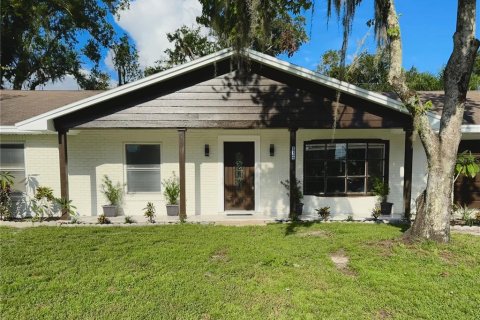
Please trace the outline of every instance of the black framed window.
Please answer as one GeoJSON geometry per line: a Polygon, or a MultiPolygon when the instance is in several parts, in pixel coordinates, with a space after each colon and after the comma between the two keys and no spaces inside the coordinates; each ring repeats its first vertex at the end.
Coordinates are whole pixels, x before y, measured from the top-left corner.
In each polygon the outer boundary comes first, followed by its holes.
{"type": "Polygon", "coordinates": [[[373,178],[379,178],[386,182],[388,178],[388,141],[380,140],[314,140],[304,142],[304,195],[366,195],[371,194],[373,178]]]}
{"type": "Polygon", "coordinates": [[[160,192],[161,188],[160,171],[160,144],[125,144],[126,160],[127,182],[127,192],[160,192]]]}

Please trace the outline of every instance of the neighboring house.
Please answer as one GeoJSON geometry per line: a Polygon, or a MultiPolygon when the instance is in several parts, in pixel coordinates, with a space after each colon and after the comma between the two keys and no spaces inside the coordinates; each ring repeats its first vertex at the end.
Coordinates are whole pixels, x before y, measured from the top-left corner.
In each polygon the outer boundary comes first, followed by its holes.
{"type": "MultiPolygon", "coordinates": [[[[99,215],[106,201],[99,190],[104,175],[125,185],[123,212],[128,215],[140,215],[147,202],[152,201],[156,205],[159,215],[165,215],[161,181],[176,172],[185,193],[179,204],[188,216],[200,215],[253,214],[283,218],[289,215],[290,206],[286,191],[280,182],[287,179],[300,179],[304,195],[304,214],[313,215],[317,207],[330,206],[334,219],[343,219],[352,213],[356,218],[369,217],[376,201],[371,192],[370,178],[378,177],[388,182],[391,190],[389,200],[394,203],[393,216],[400,217],[414,209],[415,199],[424,188],[426,179],[426,158],[419,139],[413,132],[410,116],[399,101],[316,73],[250,50],[243,53],[243,61],[235,60],[233,51],[223,50],[216,53],[106,92],[1,91],[1,170],[11,171],[18,179],[28,181],[24,190],[19,183],[15,186],[31,196],[36,185],[48,186],[54,189],[56,196],[69,197],[82,215],[99,215]],[[246,64],[248,72],[241,73],[236,70],[237,63],[246,64]],[[337,92],[341,93],[337,107],[337,92]]],[[[461,147],[480,153],[480,96],[478,92],[470,92],[468,101],[461,147]]],[[[465,180],[466,187],[459,186],[464,202],[479,207],[480,185],[465,180]]],[[[426,92],[421,95],[437,102],[442,100],[442,93],[426,92]]],[[[439,116],[431,113],[432,122],[438,125],[439,116]]]]}

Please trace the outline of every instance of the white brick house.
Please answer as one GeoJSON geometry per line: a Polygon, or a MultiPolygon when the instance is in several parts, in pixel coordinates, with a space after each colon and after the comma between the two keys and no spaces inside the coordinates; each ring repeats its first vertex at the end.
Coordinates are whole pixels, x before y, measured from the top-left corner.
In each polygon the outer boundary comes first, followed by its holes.
{"type": "MultiPolygon", "coordinates": [[[[0,170],[13,172],[19,180],[16,186],[27,194],[33,194],[36,185],[52,187],[57,195],[70,198],[82,216],[99,215],[106,201],[100,193],[101,178],[105,175],[125,185],[125,195],[122,207],[124,215],[140,215],[147,202],[154,202],[160,215],[166,215],[161,181],[175,172],[180,176],[185,194],[180,203],[187,215],[222,215],[243,213],[283,218],[289,215],[290,203],[281,181],[294,177],[301,181],[304,194],[304,215],[314,215],[317,207],[330,206],[334,219],[343,219],[350,215],[359,218],[369,217],[376,201],[371,192],[371,179],[374,175],[389,183],[390,189],[389,201],[393,202],[393,216],[400,217],[414,208],[414,200],[424,187],[426,179],[426,160],[420,141],[412,133],[410,117],[398,101],[310,71],[253,51],[247,51],[244,56],[249,62],[248,72],[240,73],[232,67],[233,51],[225,50],[106,92],[32,92],[2,91],[1,123],[0,132],[2,159],[0,170]],[[341,92],[339,107],[335,106],[336,92],[341,92]]],[[[480,145],[479,104],[472,104],[468,121],[462,128],[463,138],[469,147],[480,145]]],[[[477,191],[472,190],[472,203],[476,204],[477,191]]],[[[438,116],[431,114],[432,122],[438,121],[438,116]]]]}

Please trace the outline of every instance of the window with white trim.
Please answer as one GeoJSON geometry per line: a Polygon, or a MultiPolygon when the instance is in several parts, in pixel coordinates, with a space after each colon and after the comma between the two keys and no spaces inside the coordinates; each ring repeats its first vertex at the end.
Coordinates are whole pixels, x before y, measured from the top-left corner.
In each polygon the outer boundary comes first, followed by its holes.
{"type": "Polygon", "coordinates": [[[125,144],[126,160],[127,192],[131,193],[140,192],[160,192],[161,187],[160,172],[160,144],[125,144]]]}
{"type": "Polygon", "coordinates": [[[368,195],[372,194],[372,182],[375,177],[387,182],[388,172],[388,141],[378,140],[339,140],[333,141],[316,140],[304,142],[304,195],[368,195]]]}
{"type": "Polygon", "coordinates": [[[25,169],[24,148],[24,144],[20,143],[5,143],[0,145],[0,172],[9,172],[14,178],[13,192],[26,192],[26,176],[25,169]]]}

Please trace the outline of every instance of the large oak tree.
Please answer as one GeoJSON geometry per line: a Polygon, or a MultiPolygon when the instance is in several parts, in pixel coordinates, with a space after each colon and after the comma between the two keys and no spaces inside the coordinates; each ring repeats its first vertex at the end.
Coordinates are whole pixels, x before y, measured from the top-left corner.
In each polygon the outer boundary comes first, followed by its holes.
{"type": "MultiPolygon", "coordinates": [[[[444,84],[445,96],[439,129],[435,131],[430,122],[428,113],[432,106],[431,101],[422,101],[416,92],[408,86],[402,64],[402,45],[400,24],[393,0],[374,0],[375,31],[380,42],[385,41],[389,54],[390,66],[388,76],[388,82],[411,114],[413,119],[413,125],[423,145],[428,160],[428,176],[426,189],[423,195],[423,205],[417,208],[416,216],[412,226],[407,233],[407,237],[429,239],[441,242],[448,242],[450,238],[450,227],[449,222],[452,209],[452,191],[454,171],[457,157],[458,146],[461,139],[461,128],[469,83],[480,42],[475,38],[476,18],[476,0],[458,0],[456,29],[453,38],[453,51],[447,63],[444,73],[444,84]]],[[[349,34],[356,8],[361,1],[355,0],[329,0],[329,4],[334,6],[338,15],[343,14],[343,23],[345,30],[345,37],[349,34]]]]}
{"type": "Polygon", "coordinates": [[[10,83],[14,89],[27,88],[33,90],[38,86],[48,82],[61,80],[65,75],[70,74],[81,80],[85,80],[85,75],[82,71],[82,65],[89,61],[98,67],[98,63],[101,58],[101,49],[112,45],[114,30],[109,20],[109,15],[117,13],[128,6],[129,0],[2,0],[1,5],[1,25],[0,86],[10,83]]]}
{"type": "MultiPolygon", "coordinates": [[[[458,0],[457,23],[453,39],[454,47],[444,73],[445,100],[438,132],[433,128],[429,120],[428,112],[432,102],[422,101],[414,90],[407,85],[404,70],[402,66],[402,43],[400,27],[393,0],[375,0],[372,20],[379,43],[387,46],[390,65],[387,80],[411,114],[414,127],[424,147],[428,162],[428,177],[423,206],[417,210],[415,221],[407,234],[412,237],[424,238],[446,243],[450,238],[449,220],[452,207],[452,187],[453,175],[461,133],[461,129],[468,86],[479,44],[475,37],[476,19],[476,0],[458,0]]],[[[234,47],[238,49],[258,46],[263,47],[272,43],[271,18],[277,15],[270,12],[288,13],[294,19],[303,13],[301,9],[310,8],[313,1],[266,1],[258,0],[246,1],[244,6],[233,5],[231,0],[202,0],[203,14],[199,21],[215,29],[221,38],[230,40],[234,47]]],[[[340,65],[345,66],[345,54],[356,8],[361,4],[363,0],[327,0],[327,13],[329,17],[336,12],[344,28],[344,38],[340,65]]],[[[293,53],[297,47],[293,46],[288,53],[293,53]]]]}

